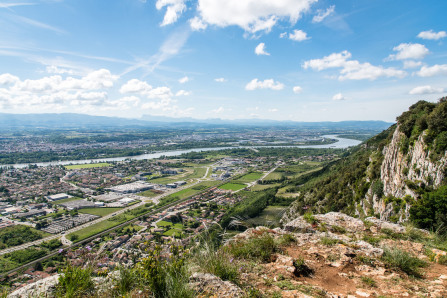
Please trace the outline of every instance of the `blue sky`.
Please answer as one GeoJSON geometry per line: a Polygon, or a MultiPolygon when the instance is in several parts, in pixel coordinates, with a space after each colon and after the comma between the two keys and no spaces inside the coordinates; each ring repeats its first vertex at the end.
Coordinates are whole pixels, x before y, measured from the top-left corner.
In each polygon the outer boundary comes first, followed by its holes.
{"type": "Polygon", "coordinates": [[[447,1],[387,0],[225,0],[34,0],[0,1],[0,112],[25,113],[71,112],[137,118],[145,114],[197,118],[257,118],[304,121],[379,120],[392,121],[412,104],[421,99],[434,101],[447,94],[447,20],[445,16],[447,1]]]}

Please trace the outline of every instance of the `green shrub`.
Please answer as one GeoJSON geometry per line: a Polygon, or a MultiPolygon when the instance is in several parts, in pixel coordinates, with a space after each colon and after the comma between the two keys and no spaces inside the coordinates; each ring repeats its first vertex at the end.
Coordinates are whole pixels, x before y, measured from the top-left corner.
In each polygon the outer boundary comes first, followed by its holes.
{"type": "Polygon", "coordinates": [[[161,254],[162,250],[160,246],[157,245],[154,249],[147,250],[148,256],[140,261],[137,268],[142,282],[149,287],[154,297],[160,298],[169,297],[193,297],[192,290],[188,288],[188,274],[185,262],[186,258],[184,251],[181,247],[174,245],[170,245],[170,256],[166,257],[161,254]]]}
{"type": "Polygon", "coordinates": [[[428,265],[425,261],[421,260],[407,252],[396,248],[385,248],[383,253],[382,260],[386,263],[388,267],[395,269],[400,270],[411,276],[417,277],[421,277],[422,273],[420,272],[420,268],[428,265]]]}
{"type": "Polygon", "coordinates": [[[381,239],[380,238],[368,235],[364,235],[362,239],[364,241],[369,243],[374,246],[376,246],[380,243],[381,239]]]}
{"type": "Polygon", "coordinates": [[[344,234],[348,231],[343,227],[335,225],[331,227],[332,231],[337,233],[344,234]]]}
{"type": "Polygon", "coordinates": [[[317,220],[311,212],[308,212],[303,215],[303,219],[307,222],[311,224],[316,224],[318,221],[317,220]]]}
{"type": "Polygon", "coordinates": [[[323,236],[320,240],[321,244],[328,246],[333,246],[337,244],[343,244],[343,241],[334,238],[323,236]]]}
{"type": "Polygon", "coordinates": [[[89,268],[85,268],[73,266],[70,264],[63,270],[63,274],[59,278],[58,283],[56,287],[56,296],[61,297],[67,297],[67,298],[87,296],[93,294],[94,290],[94,284],[91,277],[92,270],[89,268]]]}
{"type": "Polygon", "coordinates": [[[442,255],[438,257],[438,263],[443,265],[447,265],[447,255],[442,255]]]}
{"type": "Polygon", "coordinates": [[[242,240],[234,242],[229,245],[229,251],[234,257],[255,260],[265,262],[270,261],[272,254],[278,251],[278,246],[275,242],[272,236],[266,233],[262,233],[264,234],[250,238],[247,240],[242,240]]]}
{"type": "Polygon", "coordinates": [[[366,284],[367,286],[372,287],[376,287],[377,285],[376,281],[373,279],[369,277],[364,276],[362,277],[361,278],[362,282],[366,284]]]}
{"type": "Polygon", "coordinates": [[[215,251],[208,247],[204,247],[195,253],[194,259],[195,263],[201,267],[205,272],[210,273],[219,277],[223,280],[227,280],[232,282],[236,284],[239,282],[239,271],[234,259],[230,258],[228,254],[222,249],[215,251]]]}

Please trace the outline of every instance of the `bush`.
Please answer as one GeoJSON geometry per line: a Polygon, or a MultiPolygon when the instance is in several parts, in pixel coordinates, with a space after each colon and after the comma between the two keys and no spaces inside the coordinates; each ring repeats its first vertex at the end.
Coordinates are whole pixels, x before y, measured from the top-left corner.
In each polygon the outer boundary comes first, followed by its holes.
{"type": "Polygon", "coordinates": [[[308,212],[303,215],[303,219],[307,222],[311,224],[316,224],[318,222],[316,218],[315,218],[311,212],[308,212]]]}
{"type": "Polygon", "coordinates": [[[229,253],[233,255],[234,257],[254,260],[266,262],[271,260],[272,254],[278,251],[278,246],[271,235],[264,233],[264,234],[253,237],[247,240],[242,240],[234,242],[229,245],[229,253]]]}
{"type": "Polygon", "coordinates": [[[148,256],[141,261],[138,265],[138,271],[142,281],[149,287],[154,297],[160,298],[163,297],[193,297],[192,291],[187,287],[188,279],[188,274],[185,262],[186,258],[185,252],[183,250],[180,246],[172,245],[170,247],[170,256],[166,257],[162,255],[161,247],[157,245],[154,249],[147,250],[148,256]]]}
{"type": "Polygon", "coordinates": [[[85,269],[80,267],[75,267],[69,264],[63,271],[63,275],[60,275],[58,284],[56,288],[56,296],[61,297],[68,297],[66,298],[87,296],[93,293],[94,289],[94,284],[91,278],[91,274],[92,272],[90,268],[85,269]]]}
{"type": "Polygon", "coordinates": [[[411,276],[417,277],[421,277],[422,273],[420,272],[420,268],[428,265],[425,261],[421,260],[407,252],[396,248],[391,249],[389,248],[385,248],[383,253],[382,260],[386,263],[388,267],[395,269],[400,270],[411,276]]]}
{"type": "Polygon", "coordinates": [[[198,251],[195,255],[194,260],[205,272],[215,275],[219,277],[223,280],[227,280],[237,284],[239,280],[239,273],[238,268],[233,259],[222,249],[215,251],[209,247],[204,247],[198,251]]]}

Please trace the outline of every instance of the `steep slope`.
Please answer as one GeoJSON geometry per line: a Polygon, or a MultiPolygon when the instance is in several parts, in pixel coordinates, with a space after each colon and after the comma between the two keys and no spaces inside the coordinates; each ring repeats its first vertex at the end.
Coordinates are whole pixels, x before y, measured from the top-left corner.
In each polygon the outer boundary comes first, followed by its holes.
{"type": "Polygon", "coordinates": [[[303,177],[291,183],[296,185],[290,190],[301,193],[299,197],[292,205],[282,221],[285,222],[310,209],[315,212],[342,211],[348,214],[362,216],[360,217],[375,215],[383,219],[395,221],[404,221],[410,218],[410,208],[419,200],[423,200],[424,196],[445,184],[447,167],[447,103],[446,98],[442,98],[437,104],[421,101],[410,107],[410,109],[397,118],[397,124],[348,152],[345,157],[327,166],[317,173],[303,177]]]}

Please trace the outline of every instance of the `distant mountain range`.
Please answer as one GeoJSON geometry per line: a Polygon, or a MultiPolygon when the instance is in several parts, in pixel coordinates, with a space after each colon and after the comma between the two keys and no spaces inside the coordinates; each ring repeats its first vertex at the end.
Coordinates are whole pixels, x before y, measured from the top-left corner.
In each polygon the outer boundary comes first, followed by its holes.
{"type": "Polygon", "coordinates": [[[20,114],[14,114],[0,113],[0,128],[4,129],[25,128],[43,129],[66,128],[101,128],[124,127],[144,127],[161,128],[176,127],[191,128],[195,127],[240,126],[281,126],[288,127],[309,128],[354,129],[383,130],[389,127],[392,123],[381,121],[352,121],[330,122],[308,122],[284,121],[261,119],[246,119],[228,120],[216,118],[216,119],[176,118],[160,116],[144,115],[139,119],[132,119],[116,117],[96,116],[81,114],[70,113],[20,114]]]}

